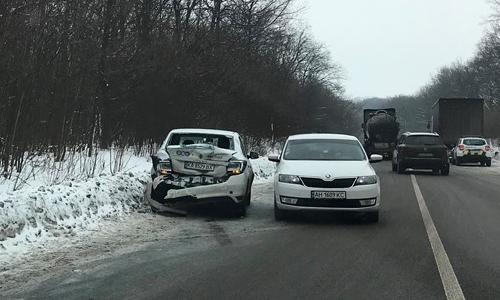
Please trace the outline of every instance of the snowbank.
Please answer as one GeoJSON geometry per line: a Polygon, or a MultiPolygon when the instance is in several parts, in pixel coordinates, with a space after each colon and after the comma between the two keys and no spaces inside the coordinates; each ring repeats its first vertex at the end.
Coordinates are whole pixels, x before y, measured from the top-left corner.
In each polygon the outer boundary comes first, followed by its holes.
{"type": "MultiPolygon", "coordinates": [[[[73,173],[67,171],[63,172],[66,179],[61,182],[54,181],[53,170],[49,169],[45,172],[37,170],[36,176],[27,176],[24,185],[19,190],[13,191],[14,182],[6,180],[0,183],[0,255],[22,252],[31,245],[38,244],[51,240],[72,236],[98,228],[100,221],[114,217],[123,217],[138,209],[145,210],[143,200],[144,186],[150,179],[150,173],[151,163],[149,157],[141,157],[128,152],[124,154],[123,159],[122,171],[116,172],[109,166],[115,164],[109,152],[103,152],[97,176],[87,178],[79,172],[73,173]]],[[[275,170],[275,164],[264,157],[252,161],[256,184],[268,182],[272,180],[275,170]]],[[[65,162],[61,170],[68,166],[65,162]]]]}
{"type": "Polygon", "coordinates": [[[13,183],[8,181],[2,183],[0,193],[0,255],[4,249],[13,252],[22,251],[24,247],[35,242],[63,236],[73,236],[79,232],[96,228],[99,222],[104,219],[117,216],[122,216],[143,206],[144,184],[148,181],[151,163],[144,157],[138,157],[128,152],[126,162],[120,172],[105,171],[106,165],[94,178],[82,179],[81,174],[73,176],[63,182],[52,185],[47,184],[50,174],[40,173],[29,181],[20,190],[12,191],[13,183]]]}
{"type": "Polygon", "coordinates": [[[99,221],[105,218],[123,215],[141,207],[144,188],[147,178],[146,171],[141,177],[131,172],[114,176],[104,175],[84,182],[76,181],[71,181],[52,187],[41,186],[37,189],[25,189],[2,198],[0,205],[0,243],[3,247],[8,248],[48,237],[57,237],[63,235],[74,235],[79,231],[95,228],[99,221]]]}
{"type": "Polygon", "coordinates": [[[272,162],[269,161],[267,157],[262,157],[251,161],[252,166],[255,174],[254,183],[265,183],[271,181],[272,181],[276,168],[276,163],[272,162]]]}

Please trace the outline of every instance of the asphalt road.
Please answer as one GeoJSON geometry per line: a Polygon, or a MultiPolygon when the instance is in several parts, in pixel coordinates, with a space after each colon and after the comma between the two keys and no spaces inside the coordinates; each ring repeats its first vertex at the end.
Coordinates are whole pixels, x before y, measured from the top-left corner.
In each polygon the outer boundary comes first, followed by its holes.
{"type": "Polygon", "coordinates": [[[368,224],[361,219],[343,215],[313,215],[300,216],[283,224],[273,221],[271,185],[261,185],[254,188],[254,202],[246,219],[228,220],[213,218],[205,224],[211,234],[173,242],[168,239],[160,240],[136,251],[92,262],[80,267],[80,271],[62,270],[41,283],[34,289],[11,295],[12,297],[50,299],[402,299],[446,299],[445,287],[450,283],[440,275],[435,257],[424,223],[412,180],[414,175],[444,251],[438,255],[440,261],[447,257],[465,299],[500,299],[500,173],[477,167],[453,167],[449,177],[436,176],[423,172],[398,175],[391,172],[389,163],[385,162],[375,166],[381,179],[383,201],[380,223],[368,224]]]}

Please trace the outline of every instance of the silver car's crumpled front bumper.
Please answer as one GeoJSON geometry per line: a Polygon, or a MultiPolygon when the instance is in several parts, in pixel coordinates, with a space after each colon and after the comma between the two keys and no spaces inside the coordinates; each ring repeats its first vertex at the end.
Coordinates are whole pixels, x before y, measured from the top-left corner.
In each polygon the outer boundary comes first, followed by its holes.
{"type": "Polygon", "coordinates": [[[164,207],[180,207],[209,202],[230,202],[238,204],[243,202],[250,186],[252,173],[251,168],[247,168],[246,162],[242,162],[236,151],[220,148],[210,144],[192,144],[190,145],[177,145],[167,146],[166,152],[168,156],[163,158],[163,162],[166,166],[163,173],[159,171],[152,172],[153,181],[150,185],[149,197],[151,205],[157,208],[164,207]],[[244,166],[238,169],[233,166],[244,166]]]}
{"type": "Polygon", "coordinates": [[[226,201],[231,201],[235,203],[241,203],[247,192],[247,188],[249,179],[247,173],[230,176],[227,178],[216,178],[197,176],[183,176],[175,178],[164,176],[157,176],[150,185],[151,200],[155,201],[155,204],[168,205],[174,205],[180,203],[190,203],[226,201]]]}

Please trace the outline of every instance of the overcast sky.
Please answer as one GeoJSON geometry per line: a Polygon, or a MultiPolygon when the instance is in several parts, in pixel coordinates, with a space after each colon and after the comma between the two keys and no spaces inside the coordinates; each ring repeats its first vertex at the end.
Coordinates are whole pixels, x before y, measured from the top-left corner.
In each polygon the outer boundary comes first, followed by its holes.
{"type": "Polygon", "coordinates": [[[305,8],[304,17],[316,40],[328,47],[334,61],[343,67],[345,74],[346,95],[353,97],[382,97],[400,94],[412,94],[429,81],[430,77],[442,66],[460,60],[465,61],[473,56],[477,45],[487,27],[486,22],[491,8],[487,0],[302,0],[305,8]]]}

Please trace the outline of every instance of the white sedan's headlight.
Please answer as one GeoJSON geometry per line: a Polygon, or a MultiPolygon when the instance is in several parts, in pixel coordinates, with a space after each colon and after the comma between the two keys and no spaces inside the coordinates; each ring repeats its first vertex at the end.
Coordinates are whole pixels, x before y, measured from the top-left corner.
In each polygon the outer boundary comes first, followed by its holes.
{"type": "Polygon", "coordinates": [[[376,175],[372,175],[374,176],[364,176],[358,177],[356,181],[355,186],[364,185],[369,185],[376,184],[378,181],[378,179],[376,175]]]}
{"type": "Polygon", "coordinates": [[[280,174],[279,177],[279,182],[293,184],[302,184],[300,179],[299,177],[294,175],[290,175],[280,174]]]}

